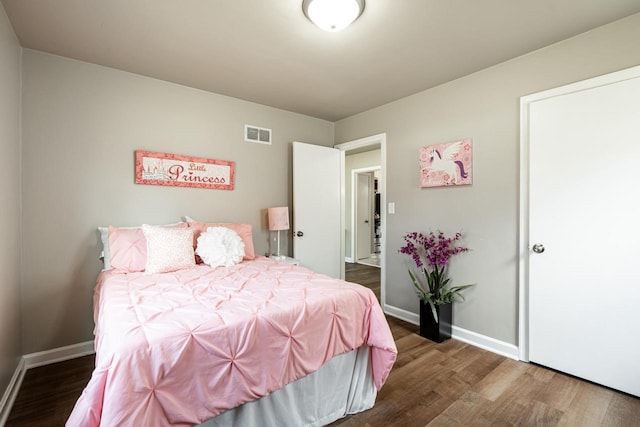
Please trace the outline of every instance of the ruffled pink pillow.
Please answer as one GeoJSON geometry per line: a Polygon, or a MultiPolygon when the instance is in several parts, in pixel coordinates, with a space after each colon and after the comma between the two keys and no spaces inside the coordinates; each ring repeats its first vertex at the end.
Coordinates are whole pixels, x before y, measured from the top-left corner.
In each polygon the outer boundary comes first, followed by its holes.
{"type": "Polygon", "coordinates": [[[146,248],[146,240],[141,228],[119,228],[108,226],[108,232],[109,252],[110,266],[118,271],[127,272],[139,272],[145,270],[147,253],[146,248]]]}

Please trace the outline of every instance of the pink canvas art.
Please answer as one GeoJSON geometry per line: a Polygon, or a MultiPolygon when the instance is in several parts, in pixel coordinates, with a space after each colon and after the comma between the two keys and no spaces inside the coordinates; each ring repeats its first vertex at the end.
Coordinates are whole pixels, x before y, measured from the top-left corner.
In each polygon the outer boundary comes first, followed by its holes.
{"type": "Polygon", "coordinates": [[[468,185],[472,183],[472,139],[466,139],[458,141],[421,147],[420,152],[420,188],[457,185],[468,185]]]}

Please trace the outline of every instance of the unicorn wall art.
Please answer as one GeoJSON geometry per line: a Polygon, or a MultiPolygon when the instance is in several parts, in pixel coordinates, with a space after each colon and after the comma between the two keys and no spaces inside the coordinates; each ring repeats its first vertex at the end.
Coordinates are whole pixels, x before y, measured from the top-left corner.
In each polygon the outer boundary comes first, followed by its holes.
{"type": "Polygon", "coordinates": [[[457,185],[468,185],[472,183],[472,139],[464,139],[459,141],[421,147],[420,152],[420,188],[431,187],[457,185]]]}

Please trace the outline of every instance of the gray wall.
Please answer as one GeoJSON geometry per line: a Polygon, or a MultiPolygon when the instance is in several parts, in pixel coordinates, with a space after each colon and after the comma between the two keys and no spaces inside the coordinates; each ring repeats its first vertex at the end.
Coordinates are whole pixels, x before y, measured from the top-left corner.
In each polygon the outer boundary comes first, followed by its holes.
{"type": "Polygon", "coordinates": [[[329,146],[333,144],[333,123],[116,70],[24,49],[23,58],[23,257],[29,262],[23,272],[23,353],[29,353],[92,340],[92,288],[102,263],[97,259],[100,248],[96,227],[100,225],[131,225],[175,222],[186,214],[199,220],[245,222],[252,223],[257,254],[265,254],[268,249],[268,235],[265,225],[266,207],[290,205],[291,181],[291,141],[295,140],[329,146]],[[235,161],[235,189],[231,191],[138,185],[134,184],[134,152],[142,149],[235,161]],[[273,129],[273,146],[243,142],[244,123],[273,129]]]}
{"type": "Polygon", "coordinates": [[[2,6],[0,4],[0,152],[0,199],[2,203],[0,210],[0,400],[4,393],[18,364],[21,354],[20,281],[20,170],[20,72],[20,60],[21,50],[2,6]]]}
{"type": "Polygon", "coordinates": [[[386,257],[387,304],[414,313],[418,311],[418,300],[409,282],[405,258],[397,253],[403,233],[415,230],[440,229],[450,234],[460,230],[465,234],[464,243],[474,251],[458,257],[451,265],[451,274],[456,284],[478,283],[467,295],[467,301],[454,306],[454,323],[458,326],[512,344],[517,344],[517,268],[519,160],[519,97],[640,64],[640,13],[630,17],[474,74],[343,120],[336,123],[335,141],[339,143],[383,132],[387,132],[387,201],[396,203],[396,215],[388,215],[386,257]],[[418,150],[422,146],[462,139],[474,138],[474,185],[455,188],[419,189],[418,184],[418,150]]]}

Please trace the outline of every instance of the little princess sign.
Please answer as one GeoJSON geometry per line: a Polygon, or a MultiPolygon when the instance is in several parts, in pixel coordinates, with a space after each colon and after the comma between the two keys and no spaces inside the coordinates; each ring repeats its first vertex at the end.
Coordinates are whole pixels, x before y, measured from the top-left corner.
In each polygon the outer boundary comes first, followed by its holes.
{"type": "Polygon", "coordinates": [[[233,190],[234,186],[234,162],[171,154],[137,150],[135,164],[135,183],[140,184],[175,186],[233,190]]]}

